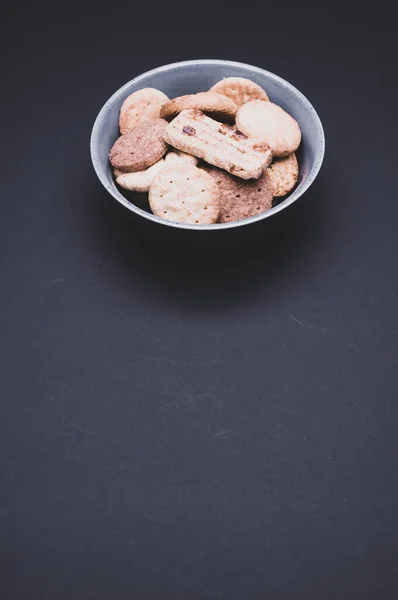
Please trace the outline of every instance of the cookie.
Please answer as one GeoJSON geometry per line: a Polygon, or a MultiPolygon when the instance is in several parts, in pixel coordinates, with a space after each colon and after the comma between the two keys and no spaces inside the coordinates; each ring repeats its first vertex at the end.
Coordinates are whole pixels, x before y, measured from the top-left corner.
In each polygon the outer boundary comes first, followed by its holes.
{"type": "Polygon", "coordinates": [[[274,156],[279,157],[286,156],[296,151],[300,144],[301,140],[301,132],[297,121],[279,106],[273,103],[259,100],[253,100],[239,108],[236,118],[237,127],[250,137],[255,137],[268,143],[274,156]]]}
{"type": "Polygon", "coordinates": [[[164,140],[173,147],[198,157],[213,165],[226,170],[243,179],[258,178],[272,160],[272,155],[268,144],[256,139],[249,139],[241,132],[225,124],[220,123],[204,115],[200,110],[184,110],[170,123],[164,133],[164,140]]]}
{"type": "Polygon", "coordinates": [[[197,157],[191,155],[176,149],[166,154],[165,159],[166,163],[185,162],[192,164],[195,166],[198,164],[199,160],[197,157]]]}
{"type": "Polygon", "coordinates": [[[157,175],[150,186],[149,195],[150,206],[154,214],[167,220],[188,224],[211,224],[217,221],[220,210],[220,193],[214,180],[210,175],[194,166],[182,161],[165,167],[157,175]]]}
{"type": "Polygon", "coordinates": [[[116,180],[121,174],[122,176],[123,172],[116,168],[113,168],[113,173],[116,180]]]}
{"type": "Polygon", "coordinates": [[[264,89],[259,86],[259,85],[248,79],[239,77],[229,77],[223,79],[215,84],[209,91],[212,92],[224,95],[234,101],[239,108],[242,105],[253,100],[259,100],[268,101],[269,99],[267,94],[264,89]]]}
{"type": "Polygon", "coordinates": [[[124,134],[140,123],[149,120],[159,118],[161,106],[169,101],[169,98],[162,92],[154,88],[144,88],[128,96],[123,103],[120,110],[119,123],[120,133],[124,134]]]}
{"type": "Polygon", "coordinates": [[[273,188],[273,196],[278,197],[284,196],[287,194],[293,189],[297,182],[299,173],[299,167],[295,153],[293,153],[285,158],[275,159],[267,169],[273,188]]]}
{"type": "Polygon", "coordinates": [[[137,172],[123,173],[117,177],[116,181],[119,186],[129,191],[144,192],[148,192],[152,182],[157,173],[165,166],[165,159],[161,159],[146,170],[137,172]]]}
{"type": "Polygon", "coordinates": [[[244,181],[230,174],[223,170],[213,167],[205,166],[203,168],[215,181],[221,193],[221,206],[219,222],[226,223],[242,220],[258,215],[268,210],[272,207],[273,193],[273,189],[271,181],[266,171],[256,180],[244,181]]]}
{"type": "Polygon", "coordinates": [[[136,126],[117,140],[110,151],[109,158],[112,166],[123,172],[143,171],[161,159],[168,149],[163,137],[167,124],[165,120],[159,118],[144,122],[136,126]]]}
{"type": "Polygon", "coordinates": [[[233,121],[238,108],[234,101],[220,94],[209,92],[204,92],[191,95],[181,96],[170,101],[163,106],[161,110],[160,116],[165,119],[170,120],[174,119],[181,111],[188,109],[195,109],[200,110],[214,118],[223,121],[233,121]]]}

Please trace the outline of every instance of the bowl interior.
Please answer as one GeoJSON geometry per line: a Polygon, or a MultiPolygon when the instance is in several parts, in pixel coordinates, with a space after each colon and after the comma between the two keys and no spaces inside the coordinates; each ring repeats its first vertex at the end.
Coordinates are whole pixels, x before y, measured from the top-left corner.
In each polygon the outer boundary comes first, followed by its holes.
{"type": "Polygon", "coordinates": [[[221,60],[199,60],[173,64],[158,68],[139,76],[118,90],[108,101],[100,112],[94,125],[91,141],[91,153],[94,167],[100,180],[108,191],[120,202],[133,211],[145,217],[163,224],[192,229],[204,229],[226,228],[260,220],[284,208],[300,197],[316,177],[322,163],[324,152],[324,136],[322,126],[316,111],[305,97],[289,83],[273,74],[253,66],[221,60]],[[118,122],[120,107],[127,96],[143,87],[154,87],[162,91],[171,98],[183,95],[207,90],[222,78],[233,76],[246,77],[256,82],[266,90],[271,100],[282,107],[298,121],[302,132],[302,142],[297,154],[300,168],[300,172],[298,184],[293,192],[279,204],[267,212],[239,222],[206,226],[187,226],[167,221],[154,216],[138,204],[132,202],[137,196],[124,196],[115,184],[108,158],[109,151],[119,135],[118,122]]]}

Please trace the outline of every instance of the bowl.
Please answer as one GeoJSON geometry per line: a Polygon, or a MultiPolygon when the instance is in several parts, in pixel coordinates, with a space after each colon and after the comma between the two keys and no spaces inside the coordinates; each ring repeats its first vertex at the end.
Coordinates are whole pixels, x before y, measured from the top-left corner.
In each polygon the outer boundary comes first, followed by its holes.
{"type": "Polygon", "coordinates": [[[320,120],[314,108],[305,96],[291,84],[275,74],[251,65],[224,60],[211,60],[185,61],[162,66],[138,76],[126,84],[113,94],[100,111],[94,123],[91,138],[91,154],[93,165],[99,179],[108,192],[125,207],[140,217],[168,227],[195,230],[220,230],[246,226],[268,218],[285,209],[299,199],[315,180],[323,162],[325,147],[324,131],[320,120]],[[183,95],[206,91],[222,78],[236,76],[250,78],[266,90],[272,102],[278,104],[298,121],[302,134],[302,142],[297,154],[300,170],[297,186],[283,201],[264,213],[236,222],[207,225],[189,225],[165,220],[154,215],[135,204],[120,192],[114,180],[112,171],[108,158],[109,151],[119,135],[118,123],[120,107],[127,96],[141,88],[152,87],[159,89],[171,98],[183,95]]]}

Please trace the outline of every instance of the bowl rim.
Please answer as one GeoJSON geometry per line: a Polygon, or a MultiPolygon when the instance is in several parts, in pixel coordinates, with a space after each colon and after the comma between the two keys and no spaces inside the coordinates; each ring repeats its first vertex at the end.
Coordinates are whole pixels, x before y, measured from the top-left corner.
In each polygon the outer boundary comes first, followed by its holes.
{"type": "Polygon", "coordinates": [[[107,191],[120,203],[128,209],[138,215],[161,225],[180,229],[200,231],[216,231],[249,225],[275,215],[289,206],[301,197],[314,181],[318,174],[323,163],[325,152],[325,135],[321,121],[315,109],[306,97],[294,86],[286,80],[271,72],[256,66],[240,62],[221,59],[196,59],[176,62],[157,67],[141,74],[129,81],[117,90],[105,103],[96,117],[91,133],[90,144],[90,153],[94,169],[100,181],[107,191]],[[109,184],[102,165],[96,153],[96,144],[99,137],[99,130],[102,123],[115,99],[122,95],[132,84],[137,83],[149,76],[177,68],[194,65],[203,66],[211,64],[216,64],[224,66],[241,67],[260,74],[266,74],[268,78],[278,82],[290,93],[296,95],[309,113],[314,122],[318,135],[318,149],[314,163],[305,181],[300,185],[284,200],[274,207],[263,213],[240,221],[202,225],[186,224],[166,220],[142,209],[127,200],[119,191],[112,188],[109,184]]]}

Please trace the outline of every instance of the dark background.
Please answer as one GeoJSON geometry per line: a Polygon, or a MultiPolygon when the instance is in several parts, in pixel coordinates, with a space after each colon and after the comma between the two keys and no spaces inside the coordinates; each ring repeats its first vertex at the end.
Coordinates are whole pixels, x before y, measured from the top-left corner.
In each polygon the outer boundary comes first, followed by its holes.
{"type": "Polygon", "coordinates": [[[146,15],[114,2],[106,7],[51,9],[38,6],[7,8],[1,17],[1,194],[0,253],[2,284],[0,298],[0,600],[178,599],[273,600],[397,599],[398,593],[397,227],[398,213],[396,152],[398,95],[394,22],[378,4],[372,14],[365,6],[337,8],[282,4],[218,14],[202,5],[174,15],[150,5],[146,15]],[[163,236],[163,228],[148,231],[102,189],[89,162],[89,136],[96,114],[110,95],[129,79],[160,64],[192,58],[225,58],[255,64],[285,77],[311,99],[323,122],[327,141],[326,159],[319,178],[300,201],[251,235],[198,246],[193,238],[163,236]]]}

